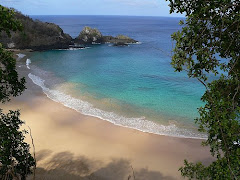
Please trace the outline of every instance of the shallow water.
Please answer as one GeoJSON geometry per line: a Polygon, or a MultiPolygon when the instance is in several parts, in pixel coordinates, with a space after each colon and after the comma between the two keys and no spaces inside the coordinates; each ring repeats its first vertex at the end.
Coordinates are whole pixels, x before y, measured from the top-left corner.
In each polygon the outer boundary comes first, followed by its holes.
{"type": "Polygon", "coordinates": [[[112,35],[125,34],[141,42],[141,44],[134,44],[127,47],[114,47],[107,45],[93,45],[86,49],[72,50],[57,50],[42,52],[34,52],[31,57],[32,64],[30,65],[31,71],[29,76],[34,82],[42,87],[45,92],[50,98],[76,110],[82,113],[102,118],[116,124],[158,134],[186,137],[204,137],[197,132],[194,122],[194,118],[198,116],[197,108],[204,104],[200,100],[205,88],[197,81],[193,79],[189,79],[185,73],[176,73],[170,64],[171,60],[170,56],[173,43],[171,40],[171,34],[181,28],[178,25],[179,18],[147,17],[98,16],[34,16],[34,18],[59,24],[64,30],[75,38],[85,25],[98,28],[105,35],[112,35]]]}

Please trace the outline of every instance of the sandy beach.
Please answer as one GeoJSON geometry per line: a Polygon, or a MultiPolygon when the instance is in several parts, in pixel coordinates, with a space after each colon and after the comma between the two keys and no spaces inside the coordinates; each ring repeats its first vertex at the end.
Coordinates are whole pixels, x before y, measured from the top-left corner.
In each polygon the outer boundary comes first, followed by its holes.
{"type": "MultiPolygon", "coordinates": [[[[26,76],[27,86],[27,90],[20,96],[15,98],[10,102],[2,105],[5,112],[10,109],[14,110],[21,109],[21,119],[27,122],[23,129],[28,129],[27,126],[31,127],[32,134],[34,141],[38,169],[37,170],[36,179],[107,179],[121,180],[128,179],[129,175],[134,176],[139,180],[178,179],[182,179],[179,170],[185,158],[193,162],[202,161],[206,164],[212,160],[208,148],[201,146],[201,140],[195,139],[179,138],[163,136],[146,133],[131,129],[117,126],[97,118],[83,115],[75,111],[49,99],[42,91],[40,87],[36,86],[27,76],[29,71],[24,64],[26,57],[18,63],[18,71],[21,76],[26,76]]],[[[26,135],[26,142],[31,143],[30,135],[26,135]]]]}

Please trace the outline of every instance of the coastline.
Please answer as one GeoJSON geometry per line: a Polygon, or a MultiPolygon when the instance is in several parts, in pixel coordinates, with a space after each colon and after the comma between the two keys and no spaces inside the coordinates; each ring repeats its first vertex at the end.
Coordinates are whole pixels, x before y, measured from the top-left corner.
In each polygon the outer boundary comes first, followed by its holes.
{"type": "MultiPolygon", "coordinates": [[[[173,137],[199,139],[204,140],[207,138],[198,132],[193,131],[189,129],[181,128],[174,124],[165,125],[149,120],[144,117],[127,117],[120,115],[117,113],[111,111],[103,110],[100,108],[94,107],[95,103],[90,103],[82,97],[80,98],[72,97],[72,95],[67,94],[59,88],[54,89],[49,89],[45,84],[45,80],[38,76],[31,73],[29,73],[28,76],[32,81],[35,85],[39,86],[47,97],[53,101],[61,104],[68,108],[72,109],[75,111],[84,115],[96,118],[112,123],[112,124],[126,128],[133,129],[146,133],[173,137]]],[[[49,72],[44,71],[40,69],[42,75],[42,73],[48,74],[49,72]]],[[[29,66],[26,67],[30,70],[29,66]]],[[[115,108],[119,108],[116,105],[115,108]]]]}
{"type": "MultiPolygon", "coordinates": [[[[81,176],[88,176],[93,175],[104,178],[106,175],[115,179],[127,179],[128,175],[132,173],[131,165],[139,179],[166,179],[181,179],[178,169],[183,164],[183,160],[186,159],[195,162],[199,160],[209,163],[212,159],[208,148],[201,146],[201,140],[197,139],[179,138],[164,136],[141,132],[137,130],[121,127],[100,119],[82,114],[51,100],[43,93],[41,88],[34,84],[28,77],[28,70],[23,62],[18,62],[17,67],[19,74],[26,77],[27,85],[27,89],[21,96],[14,98],[10,103],[6,103],[3,107],[4,110],[11,109],[21,109],[21,119],[25,120],[27,125],[31,127],[33,137],[36,150],[38,166],[42,170],[37,172],[37,176],[42,176],[50,179],[51,172],[49,170],[54,169],[55,174],[59,170],[64,170],[65,175],[75,175],[77,180],[81,176]],[[88,171],[82,169],[83,164],[87,166],[88,171]]],[[[26,141],[30,143],[30,138],[28,135],[26,141]]],[[[18,52],[25,54],[23,50],[18,52]]],[[[22,61],[28,57],[23,57],[22,61]]],[[[23,128],[28,129],[25,125],[23,128]]]]}
{"type": "MultiPolygon", "coordinates": [[[[197,127],[193,121],[191,125],[187,123],[189,117],[185,113],[180,115],[176,114],[176,111],[179,111],[179,106],[172,107],[169,103],[166,109],[163,104],[158,109],[165,108],[165,113],[163,109],[161,113],[156,113],[151,107],[158,103],[151,97],[145,101],[145,104],[149,104],[150,108],[139,102],[140,107],[136,102],[138,100],[136,96],[121,99],[124,93],[117,93],[121,96],[119,98],[117,94],[108,97],[103,90],[98,91],[98,88],[89,89],[85,88],[88,86],[90,87],[93,85],[88,85],[88,82],[95,83],[101,82],[104,78],[99,79],[95,82],[93,82],[91,77],[89,82],[87,77],[82,79],[81,83],[68,81],[64,78],[66,73],[60,69],[66,65],[58,67],[59,69],[60,76],[54,75],[59,73],[57,69],[52,71],[47,68],[41,69],[41,64],[39,67],[34,65],[42,58],[41,53],[36,52],[33,56],[34,64],[32,64],[31,69],[27,75],[36,85],[40,87],[46,96],[50,99],[76,111],[82,114],[98,118],[102,120],[110,122],[116,125],[137,130],[148,133],[167,136],[198,139],[206,139],[206,134],[197,131],[197,127]],[[175,112],[175,116],[168,112],[175,112]],[[179,119],[182,117],[188,117],[185,119],[179,119]],[[133,102],[129,100],[133,98],[133,102]]],[[[148,85],[135,85],[136,90],[143,96],[147,95],[141,94],[145,90],[141,91],[140,88],[148,85]]],[[[51,63],[54,68],[55,66],[55,58],[52,56],[54,64],[49,58],[46,62],[43,58],[43,63],[45,64],[51,63]]],[[[158,102],[166,102],[167,98],[161,100],[158,96],[158,102]]],[[[74,70],[77,76],[77,70],[73,67],[74,70]]],[[[75,58],[68,57],[70,61],[75,58]]],[[[66,61],[60,61],[62,64],[66,63],[66,61]]],[[[48,51],[45,57],[49,57],[48,51]]],[[[161,94],[161,86],[160,89],[159,94],[161,94]]],[[[51,56],[53,52],[49,52],[51,56]]],[[[114,92],[110,90],[110,94],[114,92]]],[[[132,93],[130,89],[128,93],[132,93]]],[[[111,82],[115,82],[112,79],[111,82]]],[[[115,85],[112,86],[114,89],[115,85]]],[[[190,104],[189,102],[186,107],[190,104]]],[[[45,53],[43,52],[43,57],[45,53]]],[[[68,66],[67,62],[66,66],[68,66]]]]}

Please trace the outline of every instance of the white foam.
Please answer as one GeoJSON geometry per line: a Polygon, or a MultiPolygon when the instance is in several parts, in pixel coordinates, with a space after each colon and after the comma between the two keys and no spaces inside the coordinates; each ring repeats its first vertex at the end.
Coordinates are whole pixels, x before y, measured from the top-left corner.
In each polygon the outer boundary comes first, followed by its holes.
{"type": "Polygon", "coordinates": [[[125,43],[128,44],[138,44],[139,45],[143,43],[141,42],[137,41],[139,42],[133,43],[125,43]]]}
{"type": "MultiPolygon", "coordinates": [[[[143,43],[141,42],[137,42],[135,43],[125,43],[129,46],[130,45],[139,45],[143,43]]],[[[108,45],[109,47],[114,46],[112,43],[108,45]]]]}
{"type": "Polygon", "coordinates": [[[31,60],[29,59],[26,60],[26,65],[28,69],[30,69],[29,65],[31,64],[31,60]]]}
{"type": "Polygon", "coordinates": [[[39,77],[30,73],[29,72],[28,76],[35,84],[41,87],[43,91],[48,97],[56,102],[60,103],[67,107],[71,108],[85,115],[94,116],[112,123],[116,125],[117,125],[134,129],[139,130],[143,132],[153,133],[154,134],[172,136],[177,137],[192,138],[201,139],[205,138],[201,135],[195,132],[185,129],[178,128],[176,125],[172,124],[165,126],[166,125],[161,125],[151,121],[145,119],[145,117],[135,118],[128,118],[115,114],[117,113],[111,112],[107,112],[94,107],[93,105],[85,101],[83,101],[79,99],[74,98],[71,96],[57,90],[47,88],[44,83],[45,81],[39,77]]]}
{"type": "Polygon", "coordinates": [[[15,54],[18,56],[17,60],[19,60],[26,56],[27,55],[23,54],[19,53],[20,54],[15,54]]]}
{"type": "Polygon", "coordinates": [[[70,48],[67,50],[81,50],[86,48],[70,48]]]}
{"type": "Polygon", "coordinates": [[[55,50],[64,51],[71,51],[80,50],[89,49],[91,47],[87,47],[79,48],[71,47],[68,49],[57,49],[55,50]]]}

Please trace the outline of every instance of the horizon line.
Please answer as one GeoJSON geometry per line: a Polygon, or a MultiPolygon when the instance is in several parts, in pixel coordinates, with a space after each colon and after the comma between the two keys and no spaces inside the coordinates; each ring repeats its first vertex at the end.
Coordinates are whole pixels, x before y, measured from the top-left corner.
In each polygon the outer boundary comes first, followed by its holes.
{"type": "Polygon", "coordinates": [[[118,15],[102,14],[93,14],[89,15],[85,14],[26,14],[24,15],[33,16],[122,16],[137,17],[162,17],[177,18],[185,18],[185,16],[170,16],[154,15],[118,15]]]}

